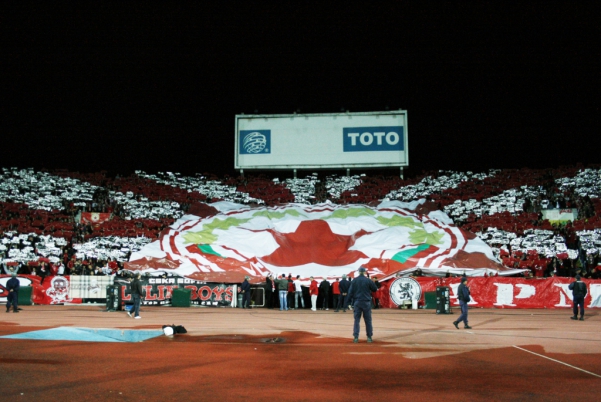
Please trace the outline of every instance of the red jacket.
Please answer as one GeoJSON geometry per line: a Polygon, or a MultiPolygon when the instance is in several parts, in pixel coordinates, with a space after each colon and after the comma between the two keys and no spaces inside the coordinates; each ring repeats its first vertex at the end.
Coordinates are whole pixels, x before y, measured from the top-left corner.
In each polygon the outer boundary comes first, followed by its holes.
{"type": "Polygon", "coordinates": [[[340,293],[339,286],[339,281],[334,281],[332,285],[332,294],[337,295],[341,294],[340,293]]]}
{"type": "Polygon", "coordinates": [[[318,286],[317,281],[313,280],[312,280],[310,284],[310,289],[309,287],[310,295],[318,295],[318,286]]]}

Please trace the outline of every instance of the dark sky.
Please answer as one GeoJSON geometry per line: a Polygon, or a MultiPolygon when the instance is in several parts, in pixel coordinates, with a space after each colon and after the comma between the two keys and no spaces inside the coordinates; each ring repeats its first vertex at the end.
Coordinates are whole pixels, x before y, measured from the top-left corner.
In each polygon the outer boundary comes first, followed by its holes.
{"type": "Polygon", "coordinates": [[[385,1],[363,2],[277,1],[115,2],[94,2],[74,2],[72,7],[57,6],[54,2],[2,3],[0,26],[2,31],[1,118],[2,145],[0,167],[10,166],[128,173],[134,170],[234,173],[234,115],[242,113],[322,113],[408,109],[410,175],[429,169],[478,170],[509,167],[554,167],[562,164],[601,163],[597,137],[601,134],[599,98],[601,93],[601,16],[595,2],[465,2],[385,1]]]}

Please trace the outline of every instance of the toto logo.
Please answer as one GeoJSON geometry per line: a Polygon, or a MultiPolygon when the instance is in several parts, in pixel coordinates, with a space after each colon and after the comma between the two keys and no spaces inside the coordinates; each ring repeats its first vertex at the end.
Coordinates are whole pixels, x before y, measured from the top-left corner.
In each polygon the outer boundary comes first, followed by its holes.
{"type": "Polygon", "coordinates": [[[240,154],[253,154],[270,153],[270,130],[241,130],[240,133],[240,154]]]}
{"type": "Polygon", "coordinates": [[[408,301],[415,299],[419,300],[421,298],[422,290],[421,285],[415,279],[411,278],[397,278],[391,285],[389,289],[390,296],[392,301],[397,305],[401,305],[403,302],[408,301]]]}
{"type": "Polygon", "coordinates": [[[361,127],[343,128],[343,152],[374,151],[399,151],[404,150],[404,142],[403,133],[404,128],[401,126],[389,126],[385,127],[361,127]]]}

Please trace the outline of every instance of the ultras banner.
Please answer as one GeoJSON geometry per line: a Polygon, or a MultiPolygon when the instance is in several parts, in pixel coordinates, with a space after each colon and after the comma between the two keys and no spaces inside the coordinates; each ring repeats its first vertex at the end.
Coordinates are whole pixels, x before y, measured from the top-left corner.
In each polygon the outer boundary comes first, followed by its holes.
{"type": "MultiPolygon", "coordinates": [[[[498,277],[485,278],[468,278],[472,301],[468,304],[472,307],[493,308],[563,308],[572,307],[572,293],[568,288],[570,283],[574,282],[573,278],[556,277],[541,279],[533,279],[498,277]]],[[[395,308],[405,300],[418,299],[420,306],[424,304],[426,292],[435,292],[438,286],[448,286],[450,290],[450,301],[452,306],[458,306],[457,293],[461,278],[404,277],[392,279],[382,284],[380,302],[383,307],[395,308]]],[[[601,280],[582,280],[587,285],[588,293],[585,300],[585,308],[601,308],[601,280]]]]}
{"type": "MultiPolygon", "coordinates": [[[[168,278],[142,277],[141,280],[145,296],[140,304],[152,306],[170,305],[172,296],[173,290],[180,288],[191,289],[191,304],[214,307],[227,307],[231,306],[234,292],[234,285],[230,284],[222,284],[208,283],[192,280],[187,278],[173,277],[168,278]]],[[[123,302],[127,303],[131,302],[130,286],[126,285],[121,288],[123,302]]]]}

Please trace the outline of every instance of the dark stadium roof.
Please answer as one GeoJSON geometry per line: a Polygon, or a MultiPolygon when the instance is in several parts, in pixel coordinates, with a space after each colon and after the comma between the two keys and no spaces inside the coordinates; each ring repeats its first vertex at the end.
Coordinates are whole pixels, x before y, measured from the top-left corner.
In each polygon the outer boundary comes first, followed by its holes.
{"type": "Polygon", "coordinates": [[[204,2],[119,2],[74,3],[70,8],[51,3],[2,3],[3,72],[1,80],[2,127],[1,166],[10,166],[91,171],[106,170],[127,173],[133,170],[234,173],[234,115],[242,113],[319,113],[407,109],[409,119],[410,175],[429,169],[478,170],[511,167],[543,167],[578,163],[599,163],[598,150],[590,144],[601,128],[598,96],[601,91],[600,27],[596,2],[385,2],[204,2]]]}

